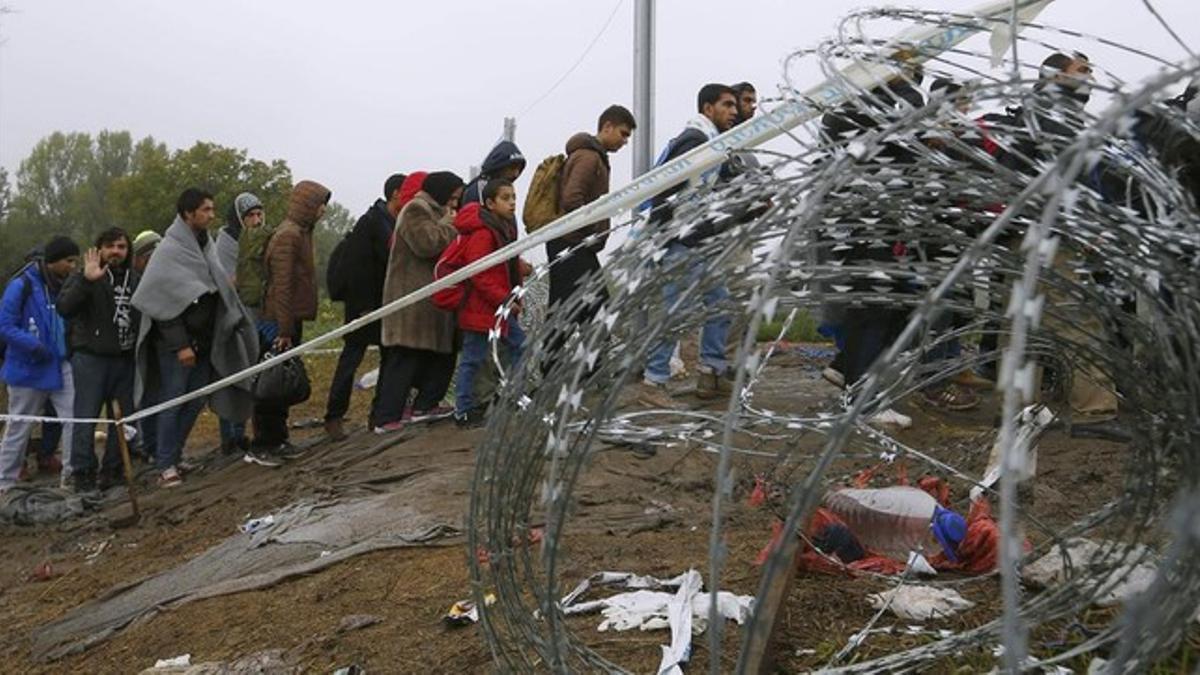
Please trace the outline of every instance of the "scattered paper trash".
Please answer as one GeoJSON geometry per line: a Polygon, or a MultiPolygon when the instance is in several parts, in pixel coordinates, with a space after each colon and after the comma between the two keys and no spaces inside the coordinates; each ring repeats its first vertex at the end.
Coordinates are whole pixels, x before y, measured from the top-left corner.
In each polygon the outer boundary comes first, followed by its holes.
{"type": "MultiPolygon", "coordinates": [[[[700,635],[707,629],[711,604],[710,593],[703,591],[703,577],[695,570],[691,570],[667,580],[620,572],[600,572],[584,580],[560,601],[560,608],[566,616],[599,613],[604,617],[597,627],[598,631],[654,630],[671,629],[671,645],[662,647],[663,653],[658,675],[682,675],[681,667],[690,657],[692,635],[700,635]],[[627,591],[603,599],[587,601],[579,601],[593,587],[623,588],[627,591]]],[[[743,624],[752,615],[754,597],[722,591],[717,594],[718,616],[743,624]]]]}
{"type": "Polygon", "coordinates": [[[361,666],[357,664],[352,664],[352,665],[340,668],[334,671],[333,675],[366,675],[367,671],[361,666]]]}
{"type": "Polygon", "coordinates": [[[368,372],[358,379],[354,386],[360,390],[365,390],[374,388],[378,382],[379,374],[379,369],[377,368],[368,372]]]}
{"type": "MultiPolygon", "coordinates": [[[[471,600],[462,600],[454,603],[443,617],[443,622],[452,627],[459,627],[477,623],[479,619],[479,611],[475,602],[471,600]]],[[[495,594],[489,593],[484,596],[485,606],[491,606],[495,601],[495,594]]]]}
{"type": "Polygon", "coordinates": [[[936,576],[937,572],[923,555],[915,551],[910,552],[907,564],[907,570],[913,574],[924,576],[936,576]]]}
{"type": "Polygon", "coordinates": [[[1152,553],[1141,544],[1129,550],[1124,545],[1105,542],[1097,542],[1083,538],[1070,538],[1061,546],[1056,546],[1036,561],[1022,569],[1022,580],[1034,588],[1048,588],[1085,573],[1089,576],[1086,585],[1092,589],[1104,588],[1094,603],[1101,607],[1118,606],[1147,590],[1157,575],[1157,567],[1152,561],[1152,553]]]}
{"type": "Polygon", "coordinates": [[[243,523],[239,528],[240,532],[251,534],[268,527],[275,523],[274,515],[268,515],[263,517],[250,519],[243,523]]]}
{"type": "Polygon", "coordinates": [[[912,621],[926,621],[937,618],[949,617],[973,606],[972,602],[962,597],[958,592],[951,589],[940,589],[928,586],[911,586],[905,585],[898,588],[868,596],[868,602],[876,609],[887,607],[894,614],[902,619],[912,621]]]}
{"type": "Polygon", "coordinates": [[[157,660],[154,667],[160,668],[186,667],[191,665],[191,656],[190,653],[167,659],[161,659],[157,660]]]}

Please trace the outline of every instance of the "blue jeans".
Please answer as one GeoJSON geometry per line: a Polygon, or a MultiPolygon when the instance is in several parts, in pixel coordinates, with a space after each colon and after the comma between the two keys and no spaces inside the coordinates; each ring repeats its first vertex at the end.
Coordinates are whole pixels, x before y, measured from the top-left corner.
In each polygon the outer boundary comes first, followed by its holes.
{"type": "MultiPolygon", "coordinates": [[[[122,415],[132,414],[133,408],[134,360],[132,354],[121,356],[99,356],[80,351],[75,353],[71,359],[74,386],[74,418],[96,418],[103,407],[114,399],[118,401],[122,415]]],[[[74,423],[73,428],[72,454],[71,461],[73,474],[95,475],[97,471],[97,462],[94,450],[94,423],[74,423]]],[[[121,471],[122,463],[120,455],[118,434],[124,433],[124,429],[110,425],[102,466],[103,470],[110,475],[116,475],[121,471]]]]}
{"type": "MultiPolygon", "coordinates": [[[[731,317],[724,313],[707,319],[703,325],[700,347],[700,362],[717,374],[723,374],[727,367],[726,346],[732,321],[731,317]]],[[[675,347],[675,341],[662,341],[650,351],[645,370],[645,379],[658,384],[666,383],[670,378],[670,360],[675,347]]],[[[685,257],[690,258],[687,262],[687,277],[684,283],[690,286],[700,281],[706,271],[703,259],[697,256],[693,250],[681,244],[674,243],[669,246],[664,262],[685,257]]],[[[678,310],[677,306],[683,289],[680,281],[670,281],[663,286],[663,297],[667,317],[673,316],[678,310]]],[[[725,302],[729,296],[728,288],[721,283],[703,292],[702,300],[706,308],[711,309],[725,302]]]]}
{"type": "MultiPolygon", "coordinates": [[[[161,412],[157,414],[157,446],[155,452],[156,466],[161,472],[174,466],[180,461],[185,443],[200,412],[205,404],[203,397],[161,412]]],[[[176,352],[168,350],[157,349],[160,381],[157,397],[159,402],[165,402],[201,388],[210,382],[211,369],[206,355],[198,355],[196,366],[186,368],[178,360],[176,352]]]]}
{"type": "MultiPolygon", "coordinates": [[[[475,408],[478,404],[474,399],[475,380],[481,368],[485,366],[488,356],[488,334],[474,331],[463,331],[463,342],[460,354],[456,378],[455,414],[461,416],[475,408]]],[[[510,369],[516,368],[519,364],[526,335],[515,318],[509,321],[507,334],[500,338],[502,347],[507,353],[507,362],[510,369]]]]}

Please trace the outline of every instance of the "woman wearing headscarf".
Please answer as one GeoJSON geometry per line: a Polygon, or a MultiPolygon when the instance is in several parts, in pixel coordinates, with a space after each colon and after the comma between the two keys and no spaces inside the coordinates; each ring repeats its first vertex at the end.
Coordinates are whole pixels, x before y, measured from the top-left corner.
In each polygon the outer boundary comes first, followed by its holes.
{"type": "MultiPolygon", "coordinates": [[[[450,415],[451,409],[439,406],[448,389],[455,365],[455,315],[438,309],[428,298],[386,316],[382,321],[383,362],[380,373],[378,404],[372,407],[369,424],[379,433],[400,430],[408,417],[414,421],[450,415]],[[404,413],[413,388],[418,391],[409,416],[404,413]]],[[[463,180],[452,172],[431,172],[423,181],[421,191],[400,211],[393,237],[382,301],[387,304],[432,283],[437,259],[458,234],[452,222],[464,188],[463,180]]]]}

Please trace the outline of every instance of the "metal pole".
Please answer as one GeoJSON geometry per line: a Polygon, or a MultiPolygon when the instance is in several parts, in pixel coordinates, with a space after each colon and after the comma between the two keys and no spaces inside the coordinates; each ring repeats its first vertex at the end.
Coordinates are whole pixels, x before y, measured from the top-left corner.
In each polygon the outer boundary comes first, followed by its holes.
{"type": "Polygon", "coordinates": [[[654,107],[653,103],[655,50],[654,45],[655,30],[654,23],[655,19],[654,0],[635,0],[634,81],[633,104],[637,128],[632,140],[633,148],[633,177],[635,178],[649,171],[654,160],[654,107]]]}
{"type": "Polygon", "coordinates": [[[504,120],[503,140],[510,142],[515,142],[516,119],[511,117],[506,117],[504,120]]]}

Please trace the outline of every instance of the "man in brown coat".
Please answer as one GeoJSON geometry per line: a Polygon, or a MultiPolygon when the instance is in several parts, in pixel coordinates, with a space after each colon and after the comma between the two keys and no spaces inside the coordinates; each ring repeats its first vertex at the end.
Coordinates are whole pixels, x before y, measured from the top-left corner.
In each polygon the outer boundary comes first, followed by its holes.
{"type": "MultiPolygon", "coordinates": [[[[399,430],[407,419],[416,420],[447,416],[453,410],[439,406],[447,391],[455,367],[455,314],[437,309],[428,298],[386,316],[382,321],[383,360],[378,385],[379,393],[368,422],[379,434],[399,430]],[[404,413],[413,388],[419,391],[408,416],[404,413]]],[[[462,196],[464,184],[461,178],[450,172],[432,172],[424,179],[421,192],[401,210],[395,228],[383,293],[383,304],[387,304],[432,283],[435,264],[444,250],[458,234],[453,224],[456,208],[462,196]]]]}
{"type": "MultiPolygon", "coordinates": [[[[573,135],[566,144],[567,159],[562,171],[559,200],[564,213],[570,213],[608,193],[610,188],[610,165],[608,155],[621,149],[628,141],[637,123],[629,110],[619,105],[611,105],[599,116],[596,135],[583,132],[573,135]]],[[[581,324],[591,320],[608,296],[601,288],[599,296],[576,300],[574,305],[566,304],[587,277],[599,274],[601,267],[598,255],[605,245],[610,222],[606,219],[546,243],[548,259],[554,263],[550,270],[549,303],[552,311],[557,308],[568,313],[566,330],[570,332],[572,324],[581,324]],[[586,246],[578,246],[590,235],[599,235],[594,242],[586,246]]],[[[554,342],[561,344],[565,336],[554,342]]]]}
{"type": "MultiPolygon", "coordinates": [[[[317,314],[318,300],[313,233],[316,224],[324,214],[332,192],[318,183],[306,180],[296,184],[290,196],[286,218],[275,231],[267,245],[265,255],[267,286],[263,312],[264,334],[276,352],[285,351],[300,343],[303,321],[314,319],[317,314]]],[[[252,453],[281,454],[288,450],[287,408],[265,402],[256,403],[254,417],[256,437],[252,444],[252,453]]]]}

